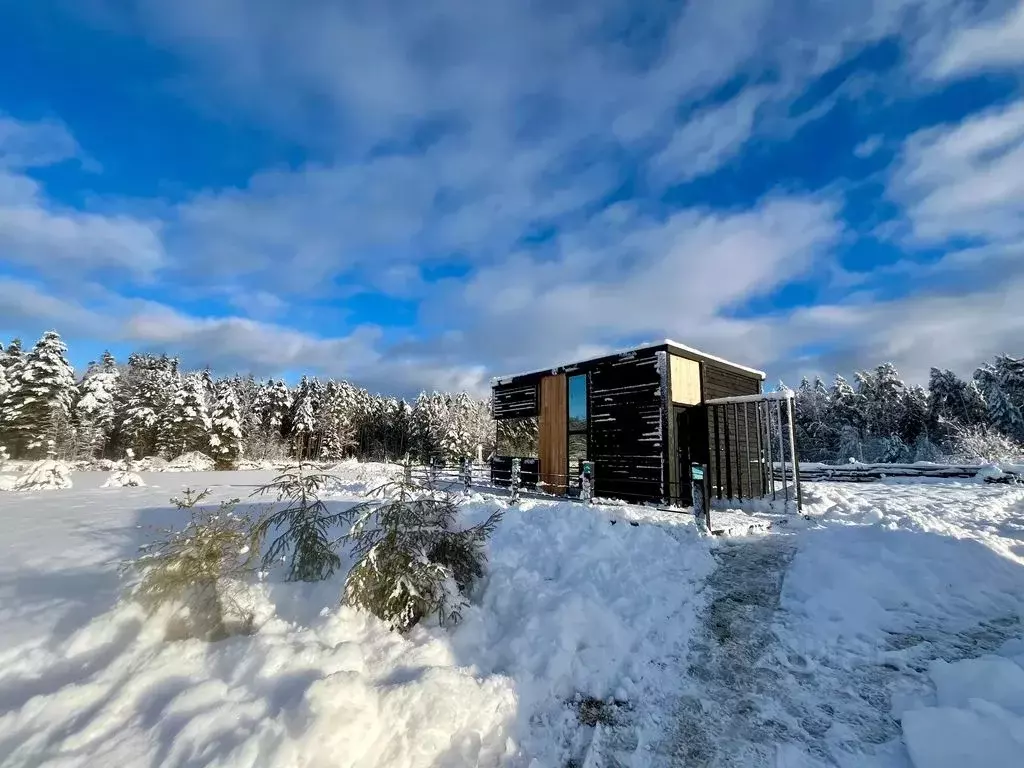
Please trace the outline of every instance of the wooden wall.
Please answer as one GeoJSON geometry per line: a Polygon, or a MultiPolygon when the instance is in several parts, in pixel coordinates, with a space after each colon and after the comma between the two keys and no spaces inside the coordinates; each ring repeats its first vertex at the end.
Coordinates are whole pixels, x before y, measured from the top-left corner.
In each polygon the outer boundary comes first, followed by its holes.
{"type": "Polygon", "coordinates": [[[541,481],[546,484],[545,491],[557,494],[566,493],[566,476],[568,469],[567,423],[568,409],[567,399],[568,395],[566,375],[561,374],[543,377],[540,381],[539,453],[541,481]]]}
{"type": "Polygon", "coordinates": [[[595,462],[595,495],[617,497],[632,501],[663,498],[665,494],[664,470],[665,462],[663,424],[666,417],[664,410],[663,375],[658,365],[658,357],[653,353],[643,356],[623,357],[603,362],[590,370],[590,417],[589,458],[595,462]]]}
{"type": "Polygon", "coordinates": [[[492,406],[495,420],[518,418],[533,417],[538,415],[537,383],[528,384],[512,384],[495,386],[492,392],[492,406]]]}
{"type": "MultiPolygon", "coordinates": [[[[762,495],[762,488],[759,466],[755,463],[758,456],[755,405],[708,407],[708,432],[712,439],[709,467],[709,482],[713,496],[727,497],[730,491],[733,498],[762,495]],[[717,427],[717,440],[713,438],[717,427]]],[[[732,396],[760,394],[762,381],[757,377],[748,376],[705,362],[703,366],[703,388],[705,400],[732,396]]]]}

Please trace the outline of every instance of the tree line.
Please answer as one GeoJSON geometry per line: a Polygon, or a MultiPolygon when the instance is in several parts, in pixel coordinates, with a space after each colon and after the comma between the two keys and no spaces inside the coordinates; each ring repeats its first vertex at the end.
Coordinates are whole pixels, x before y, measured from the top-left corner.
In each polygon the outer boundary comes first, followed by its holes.
{"type": "Polygon", "coordinates": [[[136,456],[161,456],[169,459],[195,450],[208,455],[223,467],[234,466],[238,460],[296,459],[335,460],[351,457],[393,459],[410,454],[421,460],[436,458],[451,461],[477,455],[479,445],[490,451],[494,430],[488,403],[464,394],[422,393],[414,402],[373,394],[348,382],[304,376],[294,387],[276,379],[258,380],[251,376],[213,377],[209,370],[182,370],[177,357],[134,352],[122,364],[107,352],[77,377],[67,358],[67,348],[58,333],[50,330],[29,351],[16,339],[0,349],[0,448],[12,458],[81,460],[123,457],[130,448],[136,456]]]}
{"type": "Polygon", "coordinates": [[[971,379],[964,380],[948,369],[932,368],[927,386],[908,386],[890,362],[871,370],[856,372],[853,385],[837,374],[830,387],[817,378],[812,382],[805,378],[796,390],[794,426],[801,460],[842,464],[852,460],[873,463],[900,463],[918,461],[954,461],[997,460],[1024,454],[1024,360],[1002,355],[976,369],[971,379]]]}
{"type": "MultiPolygon", "coordinates": [[[[177,357],[132,353],[123,364],[106,352],[78,377],[67,359],[67,348],[58,333],[49,331],[28,351],[17,339],[0,348],[0,452],[13,458],[118,459],[130,448],[136,456],[174,457],[194,451],[203,452],[225,467],[243,458],[256,461],[272,459],[412,458],[455,461],[476,456],[480,445],[485,455],[493,448],[495,429],[488,402],[462,393],[421,393],[413,402],[371,393],[348,382],[305,377],[292,387],[282,380],[238,376],[214,378],[208,370],[182,370],[177,357]]],[[[892,363],[856,373],[852,384],[837,374],[832,384],[804,379],[796,390],[794,426],[801,460],[835,463],[997,459],[1024,453],[1024,360],[1003,355],[978,368],[968,380],[950,371],[933,367],[927,387],[906,385],[892,363]]],[[[536,424],[529,434],[507,436],[505,442],[534,444],[536,424]]]]}

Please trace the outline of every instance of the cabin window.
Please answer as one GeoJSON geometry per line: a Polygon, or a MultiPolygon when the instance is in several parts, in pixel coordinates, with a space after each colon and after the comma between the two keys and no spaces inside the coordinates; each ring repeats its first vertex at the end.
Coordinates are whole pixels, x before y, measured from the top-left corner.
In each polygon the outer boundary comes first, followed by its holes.
{"type": "Polygon", "coordinates": [[[588,385],[587,376],[585,374],[568,377],[568,474],[570,478],[570,484],[575,485],[578,481],[580,469],[580,462],[587,459],[588,441],[588,385]]]}

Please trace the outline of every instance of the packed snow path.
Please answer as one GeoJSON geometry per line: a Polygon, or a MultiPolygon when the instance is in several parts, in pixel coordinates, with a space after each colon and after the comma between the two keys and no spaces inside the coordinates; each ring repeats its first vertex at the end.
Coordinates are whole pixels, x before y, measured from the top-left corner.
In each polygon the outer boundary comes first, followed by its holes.
{"type": "MultiPolygon", "coordinates": [[[[717,567],[706,581],[704,609],[687,654],[665,653],[665,675],[676,674],[684,684],[671,703],[675,716],[663,719],[663,738],[651,740],[650,727],[633,709],[623,709],[597,729],[585,768],[632,766],[877,766],[887,768],[933,765],[928,760],[912,764],[900,721],[905,712],[935,702],[930,673],[938,665],[1006,651],[1023,652],[1021,616],[1024,581],[1024,492],[953,484],[856,487],[825,483],[816,487],[811,505],[814,522],[791,531],[780,527],[767,534],[725,540],[712,551],[717,567]]],[[[924,728],[923,740],[942,744],[943,734],[924,728]]]]}

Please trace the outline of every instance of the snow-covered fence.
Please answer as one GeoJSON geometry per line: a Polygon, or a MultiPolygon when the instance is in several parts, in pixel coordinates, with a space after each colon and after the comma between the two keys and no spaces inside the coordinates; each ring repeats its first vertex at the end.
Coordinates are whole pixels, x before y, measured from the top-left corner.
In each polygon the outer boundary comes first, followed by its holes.
{"type": "MultiPolygon", "coordinates": [[[[831,465],[815,463],[805,463],[798,466],[798,477],[801,482],[818,481],[849,482],[872,482],[888,478],[929,478],[964,479],[982,477],[989,482],[1024,482],[1024,467],[1016,466],[999,468],[990,466],[943,464],[921,462],[912,464],[870,464],[854,463],[839,465],[831,465]]],[[[786,468],[779,464],[774,464],[774,479],[792,481],[793,466],[786,468]]]]}

